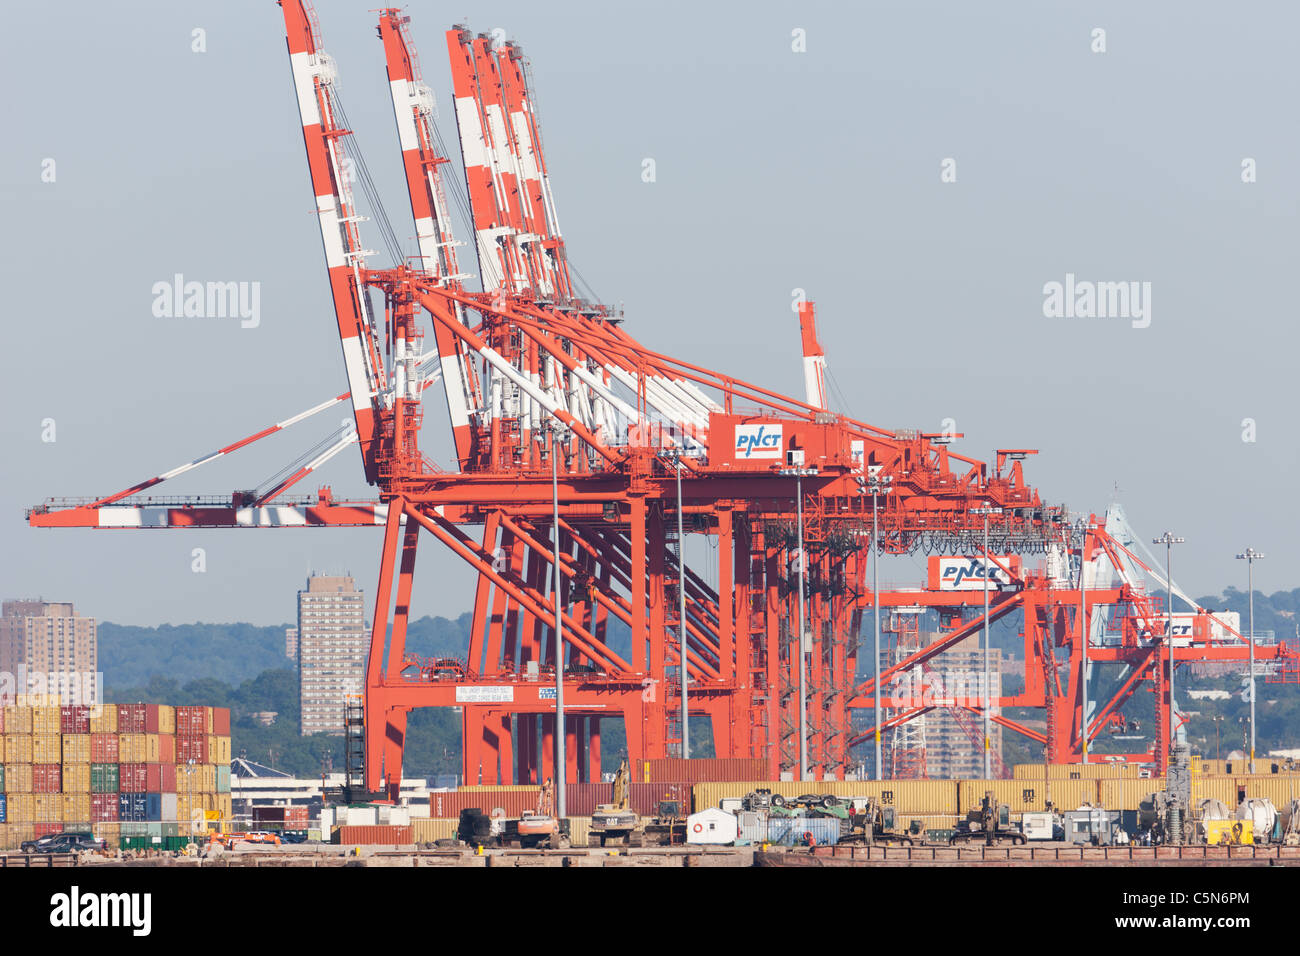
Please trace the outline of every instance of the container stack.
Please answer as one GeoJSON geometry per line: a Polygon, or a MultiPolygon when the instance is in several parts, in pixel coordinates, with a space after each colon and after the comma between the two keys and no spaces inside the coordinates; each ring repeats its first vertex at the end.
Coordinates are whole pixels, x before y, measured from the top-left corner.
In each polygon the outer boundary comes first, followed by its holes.
{"type": "Polygon", "coordinates": [[[22,703],[0,708],[0,851],[18,849],[22,842],[61,831],[92,832],[111,846],[161,843],[190,834],[196,822],[201,830],[206,819],[228,820],[231,815],[230,778],[230,713],[224,708],[138,704],[104,705],[95,708],[44,703],[22,703]]]}

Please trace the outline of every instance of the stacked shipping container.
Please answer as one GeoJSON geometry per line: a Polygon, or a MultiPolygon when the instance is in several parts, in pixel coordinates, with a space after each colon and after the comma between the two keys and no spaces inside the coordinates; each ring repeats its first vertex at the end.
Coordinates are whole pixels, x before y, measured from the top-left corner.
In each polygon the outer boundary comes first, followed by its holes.
{"type": "Polygon", "coordinates": [[[98,707],[62,706],[41,702],[0,707],[0,850],[16,849],[23,841],[61,830],[91,831],[115,847],[121,837],[169,839],[189,833],[193,821],[211,813],[228,820],[231,815],[230,780],[230,714],[226,708],[129,704],[98,707]]]}

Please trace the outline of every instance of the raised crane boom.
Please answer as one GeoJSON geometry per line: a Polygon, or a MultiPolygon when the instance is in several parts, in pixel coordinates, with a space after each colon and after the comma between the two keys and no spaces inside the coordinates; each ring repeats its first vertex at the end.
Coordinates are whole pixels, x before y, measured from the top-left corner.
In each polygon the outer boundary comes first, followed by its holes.
{"type": "MultiPolygon", "coordinates": [[[[422,265],[444,286],[461,291],[466,275],[459,273],[455,249],[459,244],[454,238],[441,175],[442,166],[450,161],[436,149],[432,123],[435,97],[419,76],[418,59],[405,27],[409,19],[396,9],[382,10],[378,28],[383,44],[406,180],[422,265]]],[[[456,455],[461,470],[468,469],[473,453],[472,415],[482,404],[473,366],[467,363],[462,341],[440,325],[435,325],[434,333],[439,355],[456,455]]],[[[465,307],[459,302],[454,304],[455,319],[462,325],[466,325],[465,307]]],[[[398,349],[404,351],[407,343],[399,339],[398,349]]]]}
{"type": "Polygon", "coordinates": [[[333,61],[319,48],[319,33],[313,18],[301,0],[280,0],[285,20],[287,43],[334,306],[366,479],[373,485],[378,479],[378,418],[372,396],[387,402],[386,379],[364,293],[364,254],[356,225],[362,219],[356,214],[342,152],[342,139],[350,132],[337,125],[333,86],[335,74],[333,61]]]}

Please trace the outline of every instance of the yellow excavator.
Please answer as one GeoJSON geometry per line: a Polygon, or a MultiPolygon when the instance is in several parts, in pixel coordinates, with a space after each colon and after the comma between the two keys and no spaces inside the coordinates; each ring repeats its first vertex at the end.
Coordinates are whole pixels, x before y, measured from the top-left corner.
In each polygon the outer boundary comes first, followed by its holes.
{"type": "Polygon", "coordinates": [[[625,758],[620,764],[613,783],[613,803],[598,805],[591,817],[588,845],[604,847],[612,843],[618,845],[641,846],[645,837],[640,829],[640,817],[629,808],[629,775],[627,762],[625,758]]]}

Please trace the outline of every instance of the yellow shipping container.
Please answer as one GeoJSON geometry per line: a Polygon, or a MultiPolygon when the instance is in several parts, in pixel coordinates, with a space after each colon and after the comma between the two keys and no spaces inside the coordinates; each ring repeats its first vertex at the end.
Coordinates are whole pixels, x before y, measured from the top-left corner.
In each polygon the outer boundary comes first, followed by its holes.
{"type": "Polygon", "coordinates": [[[56,732],[52,734],[47,733],[33,734],[31,738],[32,746],[32,763],[43,764],[61,763],[63,759],[62,750],[62,736],[56,732]]]}
{"type": "Polygon", "coordinates": [[[38,823],[55,823],[62,822],[62,794],[33,794],[32,821],[38,823]]]}
{"type": "Polygon", "coordinates": [[[66,792],[60,795],[62,806],[61,819],[66,823],[88,825],[91,818],[90,797],[89,793],[70,793],[66,792]]]}
{"type": "Polygon", "coordinates": [[[94,823],[92,826],[92,831],[95,837],[106,842],[109,850],[114,850],[120,848],[120,823],[94,823]]]}
{"type": "Polygon", "coordinates": [[[874,797],[894,806],[903,814],[953,814],[957,813],[958,785],[954,780],[893,780],[889,781],[781,781],[713,782],[696,784],[693,788],[693,807],[695,811],[718,806],[723,798],[739,798],[754,790],[766,789],[786,797],[794,797],[805,794],[833,794],[845,799],[856,797],[874,797]]]}
{"type": "Polygon", "coordinates": [[[28,791],[21,793],[11,793],[7,795],[7,822],[21,824],[30,823],[35,820],[35,814],[34,795],[28,791]]]}
{"type": "Polygon", "coordinates": [[[62,762],[69,763],[90,763],[90,736],[85,734],[62,735],[62,762]]]}
{"type": "Polygon", "coordinates": [[[90,709],[90,730],[91,734],[100,733],[111,733],[116,734],[118,729],[117,714],[117,709],[115,705],[102,704],[90,709]]]}
{"type": "Polygon", "coordinates": [[[7,764],[5,768],[5,789],[9,797],[9,814],[13,814],[12,805],[13,794],[31,794],[33,787],[33,772],[30,764],[7,764]]]}
{"type": "Polygon", "coordinates": [[[47,734],[59,735],[61,731],[61,706],[47,706],[35,706],[31,708],[32,718],[32,734],[47,734]]]}
{"type": "Polygon", "coordinates": [[[4,762],[7,766],[11,764],[30,764],[34,762],[32,756],[32,736],[28,733],[5,733],[4,738],[4,762]]]}
{"type": "Polygon", "coordinates": [[[1095,803],[1098,796],[1098,783],[1104,781],[1060,779],[1050,781],[1050,788],[1046,782],[1029,780],[968,780],[960,782],[959,813],[964,814],[980,807],[986,791],[993,791],[998,802],[1007,805],[1013,814],[1045,810],[1049,796],[1055,807],[1073,810],[1084,803],[1095,803]]]}
{"type": "Polygon", "coordinates": [[[193,819],[193,813],[196,803],[195,798],[189,793],[182,791],[177,794],[177,820],[181,822],[186,822],[193,819]]]}
{"type": "Polygon", "coordinates": [[[229,764],[231,760],[231,744],[229,736],[220,736],[210,735],[208,739],[209,760],[214,764],[229,764]]]}
{"type": "Polygon", "coordinates": [[[1233,778],[1221,775],[1207,775],[1203,774],[1192,777],[1192,799],[1194,805],[1205,799],[1216,799],[1222,802],[1230,809],[1234,808],[1237,803],[1235,788],[1233,778]]]}
{"type": "Polygon", "coordinates": [[[455,838],[458,822],[457,820],[445,819],[416,818],[411,820],[413,840],[417,843],[424,843],[433,842],[440,839],[451,839],[455,838]]]}
{"type": "Polygon", "coordinates": [[[160,705],[158,709],[158,733],[163,734],[170,734],[174,735],[176,726],[175,717],[175,707],[164,705],[160,705]]]}
{"type": "Polygon", "coordinates": [[[15,850],[19,849],[22,843],[35,839],[34,826],[30,823],[11,823],[6,826],[8,849],[15,850]]]}
{"type": "Polygon", "coordinates": [[[90,790],[90,763],[64,763],[62,770],[62,788],[64,793],[88,794],[90,790]]]}
{"type": "Polygon", "coordinates": [[[25,706],[10,705],[5,707],[4,731],[6,735],[32,734],[32,714],[31,709],[25,706]]]}
{"type": "Polygon", "coordinates": [[[1153,773],[1153,767],[1146,765],[1104,762],[1095,758],[1087,764],[1018,764],[1013,766],[1013,779],[1020,780],[1024,779],[1041,781],[1045,779],[1100,779],[1139,778],[1143,772],[1153,773]]]}
{"type": "Polygon", "coordinates": [[[119,763],[142,763],[147,762],[147,734],[119,734],[119,763]]]}
{"type": "MultiPolygon", "coordinates": [[[[1156,778],[1108,780],[1100,780],[1099,795],[1101,805],[1108,810],[1137,810],[1140,804],[1149,794],[1163,790],[1166,786],[1166,777],[1156,778]]],[[[1197,786],[1194,782],[1192,798],[1197,799],[1197,786]]]]}

